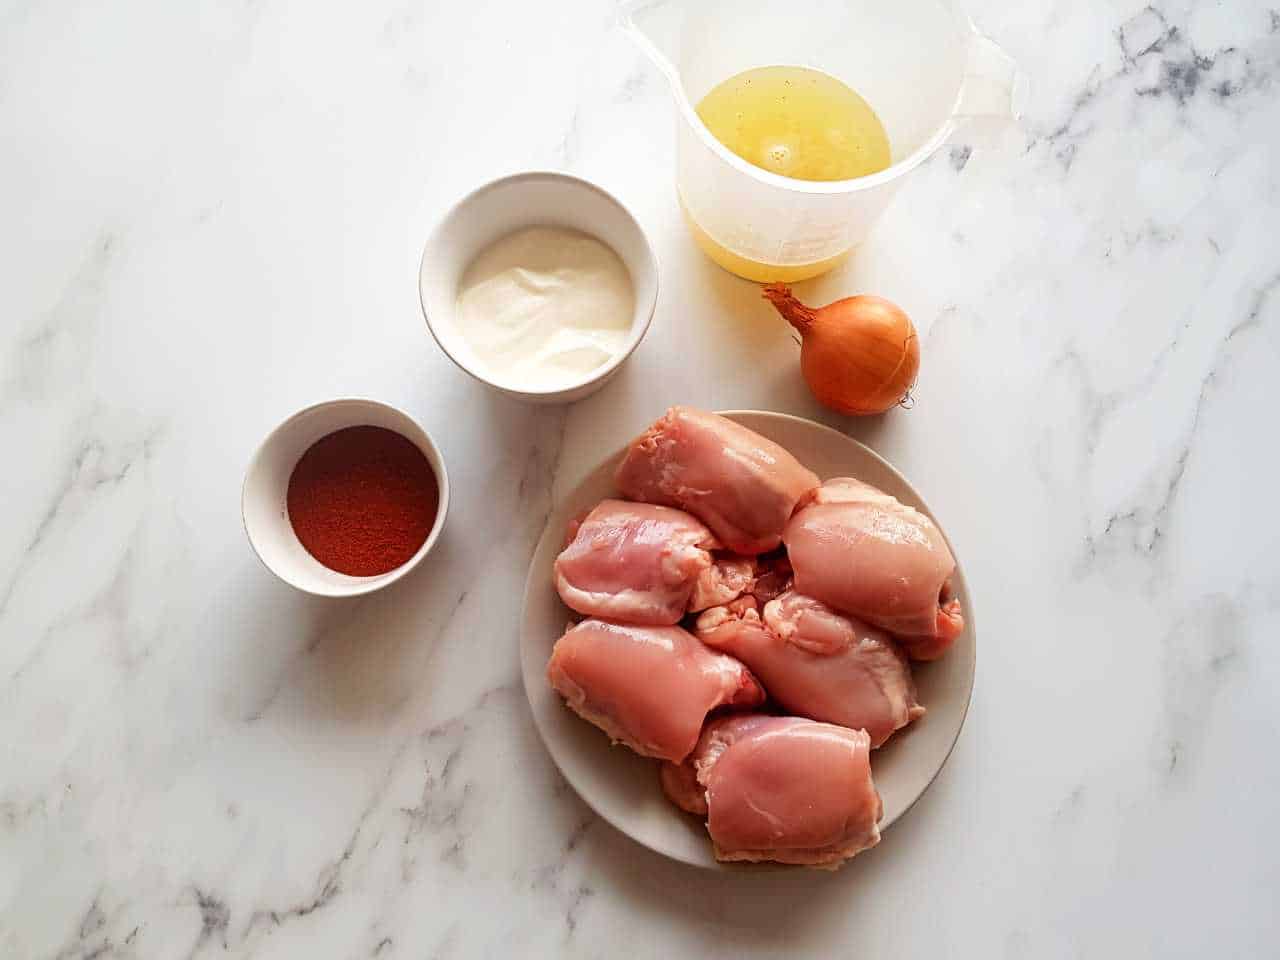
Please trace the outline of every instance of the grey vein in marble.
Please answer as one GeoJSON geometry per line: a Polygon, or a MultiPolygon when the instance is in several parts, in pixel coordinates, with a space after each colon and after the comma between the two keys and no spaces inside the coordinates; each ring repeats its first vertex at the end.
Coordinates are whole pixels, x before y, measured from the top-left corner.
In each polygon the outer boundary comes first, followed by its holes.
{"type": "MultiPolygon", "coordinates": [[[[1163,478],[1153,480],[1155,494],[1144,502],[1107,516],[1100,537],[1086,537],[1086,550],[1091,557],[1109,540],[1122,536],[1129,539],[1147,553],[1154,553],[1160,544],[1190,459],[1193,453],[1202,414],[1223,365],[1229,361],[1234,339],[1241,333],[1261,325],[1272,292],[1280,283],[1279,272],[1258,289],[1246,314],[1232,325],[1218,347],[1201,382],[1188,424],[1179,443],[1179,448],[1163,478]]],[[[1090,419],[1091,450],[1102,420],[1127,398],[1124,394],[1095,399],[1090,419]]],[[[1158,361],[1147,380],[1129,393],[1139,392],[1149,385],[1159,367],[1158,361]]]]}
{"type": "Polygon", "coordinates": [[[1115,33],[1122,59],[1119,69],[1108,73],[1098,64],[1074,99],[1066,117],[1054,130],[1031,138],[1029,151],[1045,143],[1066,172],[1070,170],[1076,153],[1092,129],[1084,120],[1100,100],[1108,97],[1112,88],[1127,88],[1137,97],[1147,99],[1169,98],[1184,109],[1205,89],[1218,104],[1265,88],[1280,65],[1280,49],[1268,34],[1259,37],[1247,49],[1229,46],[1205,52],[1197,49],[1191,38],[1159,8],[1151,5],[1124,22],[1115,33]]]}

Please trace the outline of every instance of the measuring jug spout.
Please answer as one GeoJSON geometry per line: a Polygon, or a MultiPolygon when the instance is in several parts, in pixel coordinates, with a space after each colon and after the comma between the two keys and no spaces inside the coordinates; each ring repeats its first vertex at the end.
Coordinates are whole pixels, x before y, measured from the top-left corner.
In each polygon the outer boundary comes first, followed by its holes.
{"type": "Polygon", "coordinates": [[[668,80],[678,97],[680,88],[680,77],[677,65],[679,55],[684,15],[683,4],[678,0],[623,0],[618,7],[621,25],[632,39],[668,80]]]}
{"type": "Polygon", "coordinates": [[[1023,111],[1028,90],[1027,79],[1012,57],[992,40],[971,25],[967,44],[965,72],[955,115],[959,119],[1001,122],[1019,118],[1023,111]]]}

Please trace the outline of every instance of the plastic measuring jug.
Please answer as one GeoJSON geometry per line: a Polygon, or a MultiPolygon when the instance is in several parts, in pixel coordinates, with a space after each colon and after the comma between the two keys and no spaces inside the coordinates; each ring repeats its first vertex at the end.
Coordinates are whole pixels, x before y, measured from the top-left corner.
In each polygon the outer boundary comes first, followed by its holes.
{"type": "Polygon", "coordinates": [[[713,260],[742,277],[758,281],[795,281],[818,275],[840,263],[865,236],[909,172],[935,152],[962,125],[981,118],[1013,118],[1015,93],[1026,85],[1012,60],[946,0],[627,0],[620,5],[624,27],[669,80],[678,110],[676,181],[679,199],[694,237],[713,260]],[[709,132],[696,114],[696,104],[717,84],[750,68],[790,64],[822,70],[842,81],[867,100],[882,122],[890,142],[891,166],[879,172],[849,181],[801,181],[760,169],[730,151],[709,132]]]}

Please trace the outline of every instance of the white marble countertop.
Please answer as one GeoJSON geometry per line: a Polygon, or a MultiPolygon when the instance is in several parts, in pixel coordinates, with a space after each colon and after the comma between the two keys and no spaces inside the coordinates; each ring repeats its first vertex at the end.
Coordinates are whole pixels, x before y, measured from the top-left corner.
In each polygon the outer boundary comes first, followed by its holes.
{"type": "Polygon", "coordinates": [[[922,327],[925,360],[915,409],[856,423],[823,412],[797,379],[794,343],[753,289],[701,260],[679,222],[670,176],[674,121],[665,85],[614,26],[610,2],[545,5],[483,0],[446,9],[398,0],[330,6],[273,0],[235,5],[7,3],[0,10],[0,504],[0,956],[20,958],[617,956],[1264,956],[1280,934],[1277,735],[1280,719],[1277,407],[1280,387],[1280,13],[1263,2],[976,2],[970,12],[1030,73],[1033,88],[1023,126],[982,144],[957,141],[915,174],[853,264],[803,290],[814,302],[871,290],[901,302],[922,327]],[[826,421],[872,445],[917,481],[948,528],[970,577],[981,626],[977,684],[968,723],[944,774],[909,815],[838,875],[713,876],[653,856],[593,817],[559,777],[534,732],[518,677],[514,623],[528,559],[550,503],[594,461],[673,402],[776,409],[826,421]],[[427,337],[416,300],[416,266],[427,227],[453,197],[486,178],[523,167],[558,167],[600,180],[634,207],[663,261],[661,304],[650,337],[606,390],[573,408],[528,408],[492,395],[457,371],[427,337]],[[386,592],[355,603],[307,598],[274,581],[248,550],[238,517],[241,472],[263,433],[295,408],[352,393],[386,399],[417,415],[440,442],[458,485],[445,540],[421,570],[386,592]]]}

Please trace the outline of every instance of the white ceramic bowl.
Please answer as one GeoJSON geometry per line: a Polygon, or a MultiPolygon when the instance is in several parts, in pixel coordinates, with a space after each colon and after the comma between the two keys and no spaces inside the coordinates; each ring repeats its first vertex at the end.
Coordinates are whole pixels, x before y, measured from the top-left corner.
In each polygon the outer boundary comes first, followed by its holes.
{"type": "Polygon", "coordinates": [[[280,579],[299,590],[315,595],[337,597],[368,594],[398,580],[414,568],[433,547],[443,528],[449,504],[449,482],[442,455],[426,431],[407,414],[389,405],[368,399],[348,398],[320,403],[297,412],[273,430],[261,444],[248,466],[242,490],[242,518],[250,544],[265,566],[280,579]],[[336,430],[365,425],[387,428],[412,441],[425,455],[438,481],[439,505],[434,524],[422,546],[406,563],[384,574],[366,577],[351,576],[332,570],[315,559],[299,541],[288,518],[286,498],[289,479],[299,458],[315,442],[336,430]]]}
{"type": "Polygon", "coordinates": [[[658,270],[655,255],[642,229],[628,209],[607,191],[585,180],[557,172],[526,172],[498,179],[475,190],[457,202],[428,236],[418,274],[420,299],[427,326],[442,350],[466,373],[505,394],[534,403],[562,403],[582,399],[601,387],[617,370],[643,338],[652,319],[658,296],[658,270]],[[513,383],[505,383],[484,369],[454,324],[459,281],[474,258],[492,243],[519,229],[538,225],[569,227],[594,236],[615,251],[629,270],[636,298],[629,337],[623,350],[607,363],[580,378],[553,389],[527,389],[513,383]]]}
{"type": "MultiPolygon", "coordinates": [[[[609,823],[650,849],[695,866],[742,871],[747,867],[717,863],[703,822],[676,809],[661,792],[657,763],[611,743],[603,733],[568,710],[546,680],[546,666],[553,646],[572,615],[558,598],[553,582],[553,563],[561,548],[568,520],[583,514],[606,496],[617,496],[612,478],[624,451],[620,449],[590,472],[554,509],[532,559],[525,590],[520,639],[523,680],[536,725],[558,768],[587,804],[609,823]]],[[[965,629],[942,660],[911,665],[925,716],[896,734],[872,755],[873,776],[884,805],[880,829],[885,831],[912,806],[934,780],[950,754],[964,722],[973,687],[976,656],[976,625],[972,599],[958,558],[952,586],[965,616],[965,629]]],[[[828,427],[793,416],[763,411],[721,411],[724,415],[777,442],[823,478],[854,475],[936,519],[916,490],[894,467],[862,444],[828,427]]]]}

